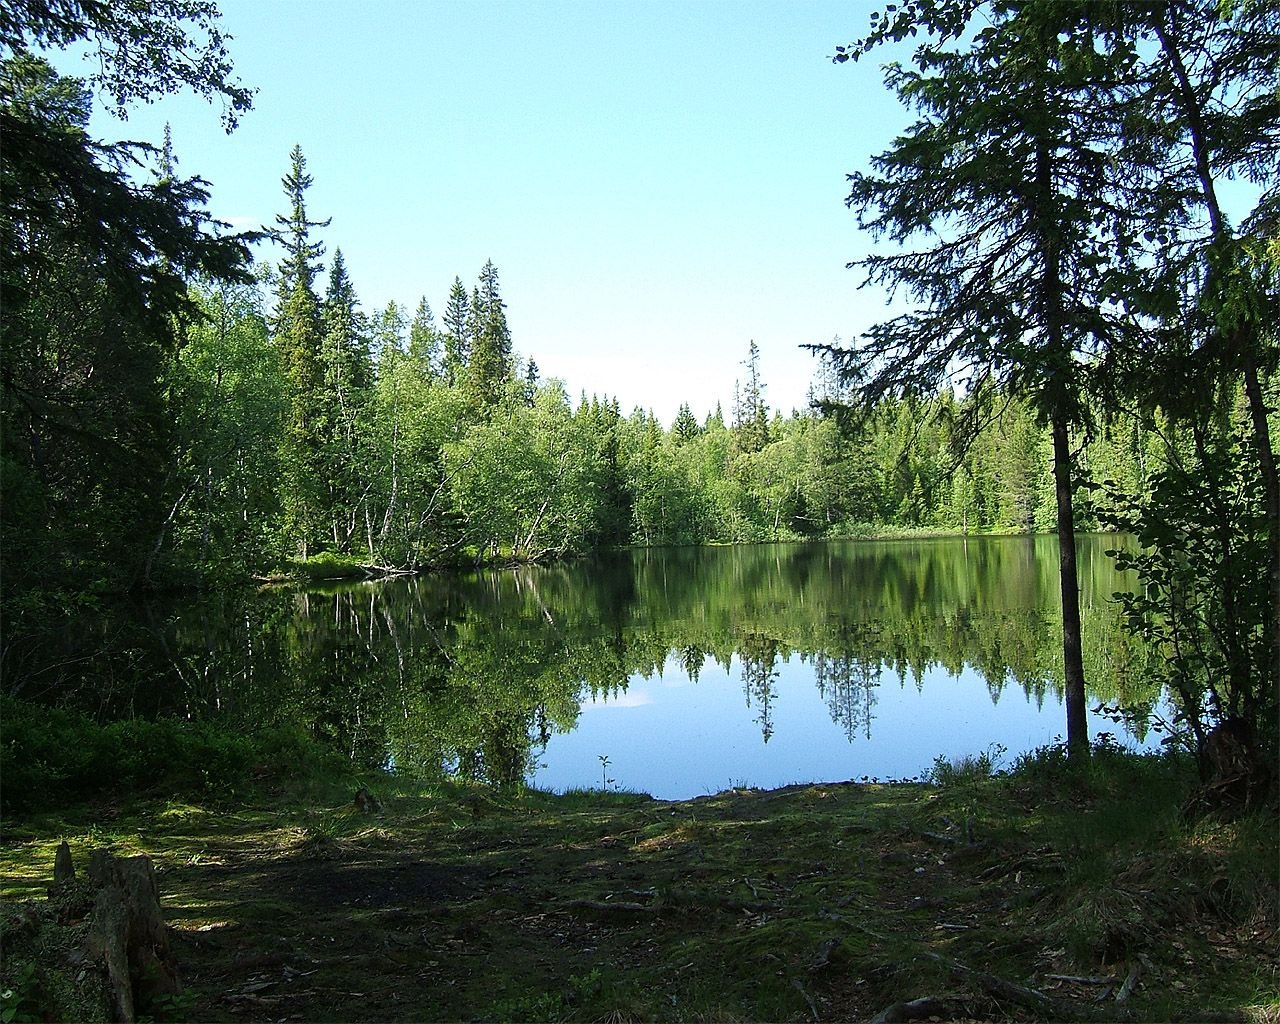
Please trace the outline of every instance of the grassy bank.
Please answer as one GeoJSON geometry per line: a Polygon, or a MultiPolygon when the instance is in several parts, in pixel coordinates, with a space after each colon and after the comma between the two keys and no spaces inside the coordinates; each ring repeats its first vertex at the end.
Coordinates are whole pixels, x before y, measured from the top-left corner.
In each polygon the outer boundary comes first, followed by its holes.
{"type": "Polygon", "coordinates": [[[1086,777],[1069,772],[1055,751],[1028,758],[1007,776],[989,777],[982,762],[938,768],[939,785],[814,785],[769,792],[742,790],[676,803],[617,793],[548,794],[413,784],[385,777],[372,787],[382,806],[370,815],[355,810],[348,779],[231,809],[168,801],[118,803],[9,823],[0,853],[5,919],[4,1020],[62,1019],[54,1000],[68,929],[30,923],[39,913],[58,841],[66,837],[79,866],[96,846],[153,857],[186,988],[177,1000],[148,1011],[158,1020],[599,1020],[861,1020],[902,1002],[932,996],[934,1015],[1017,1019],[1280,1020],[1276,961],[1276,825],[1274,814],[1227,823],[1187,823],[1178,814],[1189,780],[1179,762],[1102,750],[1086,777]]]}

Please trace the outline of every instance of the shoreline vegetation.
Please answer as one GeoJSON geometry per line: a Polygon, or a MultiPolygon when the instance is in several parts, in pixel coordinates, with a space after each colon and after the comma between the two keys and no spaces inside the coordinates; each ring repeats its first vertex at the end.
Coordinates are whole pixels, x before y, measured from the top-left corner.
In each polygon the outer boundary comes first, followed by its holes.
{"type": "Polygon", "coordinates": [[[429,783],[364,771],[300,745],[256,766],[241,791],[232,771],[184,799],[170,785],[8,820],[1,855],[5,1020],[102,1019],[102,993],[75,959],[89,925],[83,870],[93,849],[150,858],[181,989],[137,1003],[139,1020],[438,1020],[537,1021],[977,1019],[1273,1022],[1280,1018],[1280,980],[1276,975],[1277,851],[1274,815],[1266,811],[1227,820],[1193,814],[1196,766],[1183,754],[1135,755],[1104,742],[1083,768],[1069,765],[1061,747],[1042,748],[1000,773],[989,755],[936,763],[925,782],[804,784],[773,791],[733,789],[681,802],[610,790],[554,795],[526,788],[429,783]],[[82,881],[48,889],[63,840],[82,881]]]}
{"type": "Polygon", "coordinates": [[[836,542],[1004,537],[1020,536],[1030,538],[1047,534],[1012,527],[962,531],[953,527],[915,527],[868,523],[846,531],[819,537],[795,535],[769,539],[689,543],[634,543],[588,552],[545,553],[538,558],[508,554],[479,555],[447,563],[402,566],[371,564],[352,557],[326,552],[303,559],[292,560],[286,566],[261,574],[250,574],[249,580],[260,585],[300,585],[347,581],[368,581],[405,576],[460,573],[489,570],[499,570],[569,561],[620,551],[689,547],[751,547],[775,544],[820,544],[836,542]]]}

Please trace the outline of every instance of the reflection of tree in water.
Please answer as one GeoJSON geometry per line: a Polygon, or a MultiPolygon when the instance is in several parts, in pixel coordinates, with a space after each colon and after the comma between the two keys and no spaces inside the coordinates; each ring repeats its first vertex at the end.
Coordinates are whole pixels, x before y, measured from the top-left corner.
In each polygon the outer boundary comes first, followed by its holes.
{"type": "Polygon", "coordinates": [[[751,708],[753,699],[759,708],[756,720],[761,726],[763,740],[766,744],[773,734],[772,703],[776,694],[778,642],[770,637],[756,633],[748,633],[739,642],[738,655],[742,665],[742,673],[747,707],[751,708]]]}
{"type": "MultiPolygon", "coordinates": [[[[465,781],[504,786],[522,782],[534,766],[535,756],[533,745],[535,727],[539,733],[546,728],[545,709],[538,708],[526,718],[507,709],[498,709],[507,712],[487,715],[483,726],[479,746],[459,748],[453,773],[465,781]]],[[[542,739],[542,749],[545,749],[546,739],[542,739]]]]}
{"type": "Polygon", "coordinates": [[[881,665],[878,659],[872,661],[848,652],[837,654],[819,650],[812,659],[816,684],[820,695],[826,702],[833,722],[839,726],[851,743],[860,730],[868,741],[871,737],[872,710],[878,701],[876,692],[881,665]]]}
{"type": "MultiPolygon", "coordinates": [[[[124,714],[171,714],[223,721],[231,730],[293,725],[327,740],[359,764],[391,763],[419,776],[453,775],[494,783],[520,781],[554,734],[575,728],[584,699],[615,697],[633,677],[660,674],[671,660],[694,682],[709,659],[728,673],[737,655],[748,707],[754,710],[766,742],[775,732],[773,705],[781,662],[794,650],[813,666],[816,688],[845,736],[869,735],[881,671],[922,682],[926,670],[977,671],[994,699],[1018,688],[1038,703],[1060,691],[1061,653],[1057,635],[1056,549],[1051,541],[996,538],[988,541],[656,550],[590,563],[452,577],[428,577],[306,593],[273,590],[247,599],[222,594],[181,609],[159,603],[134,620],[119,606],[65,637],[67,647],[47,652],[49,664],[70,666],[57,698],[109,719],[124,714]]],[[[1109,704],[1151,702],[1142,648],[1120,629],[1120,614],[1108,595],[1121,586],[1100,553],[1081,583],[1091,697],[1109,704]]],[[[1084,543],[1083,552],[1115,543],[1101,538],[1084,543]]]]}
{"type": "Polygon", "coordinates": [[[697,683],[703,665],[707,656],[707,651],[697,645],[685,645],[678,650],[678,656],[681,664],[687,676],[691,682],[697,683]]]}

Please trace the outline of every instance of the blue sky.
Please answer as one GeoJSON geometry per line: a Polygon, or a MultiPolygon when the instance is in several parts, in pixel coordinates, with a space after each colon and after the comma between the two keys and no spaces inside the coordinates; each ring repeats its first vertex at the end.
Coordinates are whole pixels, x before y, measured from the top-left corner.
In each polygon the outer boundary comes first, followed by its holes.
{"type": "Polygon", "coordinates": [[[301,143],[314,179],[308,213],[333,224],[321,234],[331,253],[340,245],[366,311],[397,300],[411,309],[423,294],[439,314],[455,273],[470,287],[487,258],[498,266],[516,348],[570,391],[617,395],[626,411],[639,404],[669,423],[683,400],[701,417],[721,401],[727,414],[750,340],[759,344],[768,400],[785,411],[803,406],[816,361],[798,345],[854,337],[883,312],[883,296],[858,289],[859,273],[844,266],[867,248],[844,204],[846,172],[861,168],[907,123],[907,114],[884,89],[876,65],[833,65],[829,54],[867,29],[871,4],[784,2],[340,2],[336,0],[223,0],[222,11],[239,77],[259,89],[255,106],[231,137],[222,132],[217,108],[185,96],[135,110],[126,124],[100,116],[92,126],[99,137],[156,140],[170,121],[180,170],[212,182],[214,213],[238,226],[258,226],[285,208],[280,183],[293,144],[301,143]]]}

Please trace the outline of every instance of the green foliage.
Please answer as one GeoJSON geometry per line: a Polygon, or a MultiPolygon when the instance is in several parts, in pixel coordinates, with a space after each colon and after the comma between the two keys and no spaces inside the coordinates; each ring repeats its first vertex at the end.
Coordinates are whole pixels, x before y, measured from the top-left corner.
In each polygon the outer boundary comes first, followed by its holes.
{"type": "Polygon", "coordinates": [[[289,563],[290,573],[312,583],[336,580],[363,579],[367,577],[367,573],[360,563],[347,556],[325,551],[311,556],[304,560],[294,560],[289,563]]]}
{"type": "Polygon", "coordinates": [[[999,769],[1000,762],[1005,750],[1002,746],[995,745],[976,755],[964,755],[959,758],[949,759],[942,755],[936,757],[930,770],[925,780],[936,786],[947,787],[970,785],[976,782],[992,778],[999,769]]]}
{"type": "Polygon", "coordinates": [[[498,1023],[543,1022],[549,1024],[575,1018],[585,1005],[589,1005],[601,996],[605,978],[599,968],[593,968],[588,974],[571,976],[564,991],[558,992],[543,992],[499,1000],[481,1019],[498,1023]]]}
{"type": "Polygon", "coordinates": [[[219,10],[211,0],[159,0],[143,5],[98,3],[81,0],[7,0],[0,12],[0,42],[13,53],[33,46],[63,49],[83,41],[89,44],[97,68],[89,81],[110,98],[117,116],[126,117],[128,107],[188,88],[210,101],[217,97],[223,105],[223,122],[229,132],[234,128],[240,115],[252,107],[253,90],[234,80],[226,44],[229,38],[218,24],[219,10]]]}
{"type": "Polygon", "coordinates": [[[282,455],[276,439],[288,407],[283,366],[278,350],[270,344],[257,290],[244,286],[209,286],[192,290],[204,316],[188,333],[186,345],[176,354],[170,377],[176,410],[175,455],[171,476],[176,494],[170,545],[165,549],[175,571],[194,569],[203,580],[231,584],[275,562],[280,553],[282,455]]]}
{"type": "Polygon", "coordinates": [[[25,1024],[42,1020],[40,1009],[41,1005],[37,965],[31,961],[16,966],[12,971],[6,971],[0,992],[0,1024],[25,1024]]]}
{"type": "Polygon", "coordinates": [[[1280,749],[1277,666],[1271,649],[1271,606],[1268,575],[1257,570],[1269,560],[1269,523],[1257,461],[1249,456],[1247,441],[1238,434],[1207,436],[1205,428],[1191,425],[1197,440],[1192,451],[1153,476],[1147,494],[1132,498],[1112,489],[1116,504],[1102,513],[1107,524],[1134,533],[1140,548],[1115,552],[1118,566],[1136,573],[1138,588],[1119,595],[1126,614],[1126,627],[1161,652],[1154,667],[1161,682],[1177,697],[1178,720],[1197,750],[1203,751],[1210,726],[1231,717],[1251,724],[1264,762],[1273,763],[1280,749]]]}
{"type": "Polygon", "coordinates": [[[129,719],[101,725],[81,712],[47,707],[6,697],[0,699],[5,724],[0,766],[5,781],[3,796],[5,813],[20,815],[128,793],[136,797],[155,793],[211,799],[243,798],[258,788],[287,778],[342,770],[333,754],[292,728],[269,729],[248,733],[213,722],[129,719]]]}
{"type": "Polygon", "coordinates": [[[71,590],[123,590],[150,580],[157,540],[166,527],[166,464],[173,445],[171,400],[165,381],[169,358],[201,311],[188,294],[184,277],[198,274],[243,281],[247,250],[242,238],[218,236],[203,205],[209,196],[199,179],[135,183],[122,168],[139,158],[139,147],[98,145],[87,136],[88,99],[77,83],[60,78],[46,61],[21,53],[1,61],[4,201],[0,214],[4,302],[0,312],[4,349],[0,430],[6,497],[0,519],[8,550],[23,550],[24,558],[6,560],[6,594],[14,595],[34,586],[71,590]]]}

